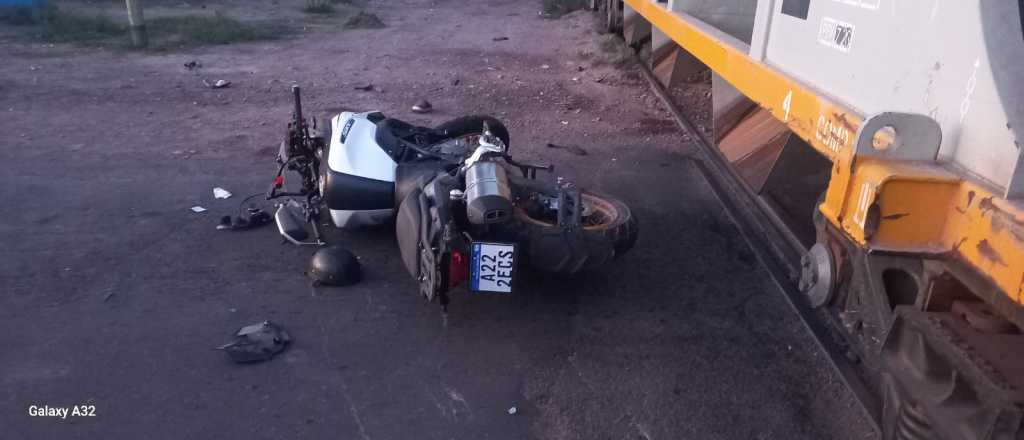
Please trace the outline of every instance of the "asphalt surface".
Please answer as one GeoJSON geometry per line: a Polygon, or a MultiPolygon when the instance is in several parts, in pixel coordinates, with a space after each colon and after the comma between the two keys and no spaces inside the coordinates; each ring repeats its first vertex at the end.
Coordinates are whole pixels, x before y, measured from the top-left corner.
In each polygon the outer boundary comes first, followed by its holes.
{"type": "Polygon", "coordinates": [[[282,41],[154,54],[3,42],[0,48],[13,61],[0,67],[0,111],[1,198],[5,206],[0,227],[0,439],[186,438],[507,439],[871,439],[869,424],[738,235],[689,157],[691,147],[675,130],[634,72],[594,63],[577,45],[595,38],[587,14],[542,21],[531,2],[491,2],[463,8],[452,2],[407,1],[381,12],[388,30],[314,33],[282,41]],[[303,273],[313,250],[282,244],[272,227],[246,232],[215,231],[217,217],[231,213],[245,194],[263,191],[273,174],[271,154],[289,114],[287,86],[292,80],[306,85],[310,112],[323,112],[336,102],[433,123],[465,113],[489,112],[509,121],[514,152],[527,159],[555,163],[561,175],[626,201],[640,219],[640,238],[632,252],[605,269],[567,280],[528,275],[512,297],[455,293],[448,316],[416,296],[416,283],[404,272],[390,227],[331,233],[331,239],[359,254],[367,276],[360,285],[342,288],[313,288],[303,273]],[[287,327],[295,342],[272,362],[237,366],[216,350],[239,326],[267,319],[287,327]],[[200,58],[211,76],[235,80],[233,88],[217,91],[202,89],[180,63],[200,58]],[[30,417],[28,406],[94,405],[96,417],[30,417]],[[436,115],[411,116],[407,106],[426,93],[439,111],[436,115]],[[585,157],[542,146],[553,141],[573,142],[589,151],[585,157]],[[369,95],[350,87],[372,81],[387,91],[369,95]],[[229,200],[213,200],[211,189],[218,185],[235,193],[229,200]],[[403,24],[432,22],[430,29],[403,30],[403,24]],[[490,39],[499,34],[511,37],[502,47],[490,39]],[[202,215],[188,211],[195,204],[210,209],[202,215]],[[453,37],[445,30],[466,23],[453,37]]]}

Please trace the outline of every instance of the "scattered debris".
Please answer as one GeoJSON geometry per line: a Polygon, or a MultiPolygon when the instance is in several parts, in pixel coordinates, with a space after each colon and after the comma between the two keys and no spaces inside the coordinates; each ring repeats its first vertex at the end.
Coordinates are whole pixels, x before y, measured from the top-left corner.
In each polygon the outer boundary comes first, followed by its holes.
{"type": "Polygon", "coordinates": [[[562,149],[568,151],[573,154],[581,156],[585,156],[589,153],[587,150],[579,146],[573,145],[559,145],[551,143],[547,143],[546,146],[547,148],[558,149],[562,149]]]}
{"type": "Polygon", "coordinates": [[[544,64],[539,67],[542,69],[549,69],[550,67],[549,65],[545,64],[544,64]]]}
{"type": "Polygon", "coordinates": [[[214,197],[217,199],[226,199],[231,197],[232,193],[220,187],[214,187],[213,190],[214,197]]]}
{"type": "Polygon", "coordinates": [[[185,63],[184,62],[184,67],[189,70],[191,70],[202,67],[200,63],[194,60],[192,60],[185,63]]]}
{"type": "Polygon", "coordinates": [[[103,298],[102,302],[106,302],[111,298],[114,296],[115,292],[113,291],[108,291],[108,292],[103,298]]]}
{"type": "Polygon", "coordinates": [[[585,67],[581,65],[580,65],[576,67],[579,72],[583,72],[585,69],[585,67]]]}
{"type": "Polygon", "coordinates": [[[188,159],[194,155],[198,153],[197,150],[193,150],[189,149],[191,150],[176,150],[172,151],[172,154],[178,156],[182,156],[183,159],[188,159]]]}
{"type": "Polygon", "coordinates": [[[451,83],[452,86],[458,86],[460,83],[460,79],[456,78],[452,80],[451,83]]]}
{"type": "Polygon", "coordinates": [[[432,111],[432,105],[428,100],[422,99],[412,106],[412,111],[418,113],[428,113],[432,111]]]}
{"type": "Polygon", "coordinates": [[[353,88],[354,90],[367,91],[373,91],[377,88],[371,83],[369,83],[364,86],[354,86],[353,88]]]}
{"type": "Polygon", "coordinates": [[[203,79],[203,84],[209,88],[217,89],[230,87],[231,83],[232,82],[221,79],[211,84],[205,79],[203,79]]]}
{"type": "Polygon", "coordinates": [[[271,215],[261,209],[252,207],[247,209],[247,216],[237,216],[233,218],[230,216],[225,216],[221,217],[220,221],[216,228],[218,230],[248,230],[271,223],[272,219],[271,215]]]}
{"type": "Polygon", "coordinates": [[[216,349],[226,351],[234,362],[243,363],[265,361],[284,350],[287,345],[291,340],[290,335],[281,327],[269,321],[265,321],[261,323],[245,326],[235,332],[233,341],[218,347],[216,349]]]}
{"type": "Polygon", "coordinates": [[[492,41],[498,42],[502,41],[506,41],[509,40],[509,37],[501,36],[503,37],[496,37],[492,38],[492,41]]]}
{"type": "Polygon", "coordinates": [[[346,29],[374,29],[385,28],[386,26],[380,18],[374,14],[361,11],[359,13],[351,17],[344,23],[343,27],[346,29]]]}
{"type": "Polygon", "coordinates": [[[195,213],[202,213],[207,211],[207,209],[201,206],[197,205],[192,207],[191,206],[190,210],[195,213]]]}
{"type": "Polygon", "coordinates": [[[507,411],[507,412],[509,415],[513,415],[517,414],[518,410],[516,406],[511,406],[507,411]]]}

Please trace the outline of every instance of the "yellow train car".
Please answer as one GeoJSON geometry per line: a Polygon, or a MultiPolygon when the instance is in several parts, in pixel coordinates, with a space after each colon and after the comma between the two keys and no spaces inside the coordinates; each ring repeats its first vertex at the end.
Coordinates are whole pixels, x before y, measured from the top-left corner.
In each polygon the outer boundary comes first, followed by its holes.
{"type": "MultiPolygon", "coordinates": [[[[1024,163],[1024,0],[667,0],[608,0],[599,3],[609,31],[620,33],[627,43],[639,49],[649,77],[661,95],[695,71],[711,70],[713,131],[691,130],[702,141],[711,171],[725,173],[729,187],[722,190],[761,231],[777,238],[768,244],[781,288],[800,293],[795,305],[830,350],[886,439],[1024,439],[1024,163]]],[[[683,111],[673,110],[682,123],[692,129],[683,111]]]]}

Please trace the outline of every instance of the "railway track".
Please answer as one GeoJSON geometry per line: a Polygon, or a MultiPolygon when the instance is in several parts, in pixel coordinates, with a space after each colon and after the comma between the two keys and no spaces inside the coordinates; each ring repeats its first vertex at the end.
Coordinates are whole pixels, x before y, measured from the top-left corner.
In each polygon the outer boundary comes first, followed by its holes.
{"type": "Polygon", "coordinates": [[[699,157],[693,158],[694,164],[705,177],[717,198],[774,283],[829,361],[831,367],[855,397],[859,405],[877,432],[881,433],[882,414],[879,397],[873,391],[855,356],[851,356],[851,348],[827,326],[827,318],[822,312],[814,310],[795,284],[800,272],[790,263],[793,256],[802,254],[805,250],[794,248],[796,242],[763,205],[753,198],[741,178],[734,173],[712,141],[679,107],[672,99],[647,65],[639,60],[635,60],[650,88],[669,111],[677,125],[698,144],[699,157]]]}

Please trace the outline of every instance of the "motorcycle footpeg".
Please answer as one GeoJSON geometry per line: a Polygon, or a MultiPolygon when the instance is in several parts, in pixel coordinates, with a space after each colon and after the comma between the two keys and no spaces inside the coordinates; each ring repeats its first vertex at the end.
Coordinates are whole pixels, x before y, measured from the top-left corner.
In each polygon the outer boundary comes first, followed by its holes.
{"type": "Polygon", "coordinates": [[[558,226],[564,230],[571,230],[578,229],[581,225],[582,212],[584,208],[582,204],[580,191],[575,188],[564,188],[559,192],[558,215],[558,226]]]}

